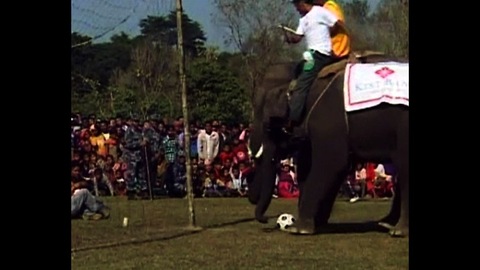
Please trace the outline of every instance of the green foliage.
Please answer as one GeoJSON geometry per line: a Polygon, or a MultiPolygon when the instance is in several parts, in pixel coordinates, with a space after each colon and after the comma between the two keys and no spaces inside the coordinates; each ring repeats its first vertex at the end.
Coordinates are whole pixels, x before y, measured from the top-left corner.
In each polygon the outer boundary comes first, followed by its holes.
{"type": "Polygon", "coordinates": [[[124,33],[112,37],[110,42],[97,44],[89,46],[81,46],[72,49],[71,57],[72,67],[72,73],[76,74],[80,74],[84,77],[98,81],[102,87],[107,87],[110,78],[113,74],[113,70],[118,69],[126,69],[130,64],[130,53],[133,43],[133,41],[125,34],[124,33]]]}
{"type": "Polygon", "coordinates": [[[112,88],[115,88],[118,96],[117,102],[124,105],[145,119],[148,115],[160,113],[166,115],[171,115],[179,111],[173,104],[177,104],[179,100],[177,99],[178,81],[175,75],[177,70],[176,57],[174,49],[166,45],[150,42],[146,40],[138,44],[132,51],[132,62],[129,68],[125,71],[119,70],[112,79],[112,88]]]}
{"type": "MultiPolygon", "coordinates": [[[[180,94],[178,90],[176,45],[177,41],[175,12],[173,12],[166,16],[158,17],[148,17],[140,22],[142,34],[132,39],[124,33],[113,36],[108,42],[72,48],[72,71],[72,108],[83,113],[95,113],[106,116],[125,115],[136,113],[146,118],[150,114],[159,114],[167,116],[179,115],[181,111],[180,102],[180,94]]],[[[204,43],[206,39],[200,25],[184,14],[183,19],[186,50],[191,55],[196,56],[204,51],[204,43]]],[[[71,33],[72,44],[78,44],[91,38],[77,33],[71,33]]]]}
{"type": "Polygon", "coordinates": [[[375,40],[381,45],[383,50],[387,53],[402,57],[408,58],[409,54],[409,14],[408,4],[400,0],[385,0],[379,4],[379,8],[373,16],[375,23],[378,27],[376,32],[377,34],[375,40]]]}
{"type": "Polygon", "coordinates": [[[248,98],[245,94],[245,90],[234,75],[228,70],[224,68],[216,61],[208,61],[208,59],[199,59],[192,64],[189,70],[187,79],[188,85],[189,109],[193,118],[205,120],[209,120],[216,119],[224,121],[241,122],[245,121],[248,117],[250,109],[247,103],[248,98]]]}
{"type": "MultiPolygon", "coordinates": [[[[273,3],[266,1],[215,0],[218,11],[216,18],[218,23],[230,31],[225,41],[238,47],[236,52],[222,52],[217,48],[205,46],[206,38],[201,25],[184,14],[183,19],[189,101],[190,116],[202,120],[217,118],[226,121],[251,121],[251,95],[262,81],[263,75],[271,63],[295,60],[301,56],[302,45],[294,46],[285,44],[282,32],[275,26],[281,23],[295,28],[298,19],[298,15],[288,0],[283,0],[273,3]]],[[[181,114],[181,96],[178,79],[177,32],[175,11],[163,16],[150,16],[140,21],[141,34],[132,38],[124,33],[113,36],[108,42],[96,44],[87,42],[92,38],[78,33],[71,33],[71,97],[72,109],[85,114],[94,113],[102,117],[135,114],[147,117],[151,114],[157,114],[168,117],[175,117],[181,114]],[[73,46],[78,44],[87,44],[82,46],[73,46]]],[[[347,25],[352,35],[352,45],[354,50],[366,49],[383,51],[393,55],[408,58],[408,0],[382,0],[376,9],[373,11],[366,0],[338,0],[344,10],[347,25]]]]}
{"type": "Polygon", "coordinates": [[[382,0],[372,12],[367,0],[354,0],[348,1],[339,1],[343,7],[346,19],[346,23],[350,31],[352,40],[352,48],[355,50],[378,50],[395,56],[408,58],[408,5],[400,0],[382,0]]]}
{"type": "MultiPolygon", "coordinates": [[[[147,18],[140,21],[140,25],[142,37],[144,37],[158,42],[170,45],[177,45],[177,31],[176,12],[174,10],[166,16],[156,17],[158,16],[148,16],[147,18]]],[[[183,14],[182,20],[184,44],[186,55],[193,57],[198,56],[204,49],[206,38],[201,26],[198,22],[193,21],[185,14],[183,14]]]]}

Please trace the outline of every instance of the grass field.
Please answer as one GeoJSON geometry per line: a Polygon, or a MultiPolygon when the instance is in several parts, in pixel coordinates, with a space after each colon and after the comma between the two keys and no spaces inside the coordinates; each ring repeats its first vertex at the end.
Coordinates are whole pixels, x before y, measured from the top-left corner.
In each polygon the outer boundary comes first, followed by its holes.
{"type": "MultiPolygon", "coordinates": [[[[197,225],[203,229],[195,231],[187,229],[188,221],[188,205],[186,199],[162,199],[151,201],[128,201],[122,198],[106,198],[104,202],[111,207],[111,217],[107,220],[94,221],[72,220],[72,269],[251,269],[353,269],[408,269],[408,239],[392,239],[385,233],[375,229],[374,223],[364,223],[381,217],[388,212],[391,201],[361,201],[354,204],[339,200],[336,204],[331,219],[332,224],[324,234],[312,236],[295,236],[273,229],[276,218],[272,218],[269,224],[262,225],[253,220],[253,207],[246,199],[224,198],[200,199],[195,200],[197,225]],[[130,223],[127,228],[122,227],[123,217],[128,217],[130,223]]],[[[296,215],[296,200],[288,200],[274,199],[267,214],[273,217],[283,213],[291,213],[296,215]]]]}

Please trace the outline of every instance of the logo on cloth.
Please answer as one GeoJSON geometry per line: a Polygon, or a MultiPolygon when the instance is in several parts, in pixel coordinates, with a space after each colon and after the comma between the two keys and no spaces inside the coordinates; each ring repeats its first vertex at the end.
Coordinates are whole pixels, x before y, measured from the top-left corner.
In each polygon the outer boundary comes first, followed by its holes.
{"type": "Polygon", "coordinates": [[[387,67],[382,67],[382,68],[374,72],[382,78],[384,79],[395,72],[391,69],[387,67]]]}

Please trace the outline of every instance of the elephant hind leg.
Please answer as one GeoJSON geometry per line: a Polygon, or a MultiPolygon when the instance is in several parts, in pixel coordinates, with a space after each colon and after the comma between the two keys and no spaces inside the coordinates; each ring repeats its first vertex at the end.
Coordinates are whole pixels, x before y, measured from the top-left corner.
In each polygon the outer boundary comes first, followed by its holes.
{"type": "MultiPolygon", "coordinates": [[[[409,198],[408,194],[409,184],[409,176],[408,165],[401,167],[399,174],[398,181],[397,186],[398,184],[398,190],[395,195],[396,198],[398,196],[397,203],[399,206],[397,212],[399,212],[399,217],[398,221],[395,226],[395,227],[390,230],[390,235],[394,237],[401,237],[408,236],[409,232],[409,198]]],[[[395,197],[394,201],[395,203],[395,197]]]]}
{"type": "MultiPolygon", "coordinates": [[[[389,232],[393,236],[408,236],[409,232],[409,147],[408,124],[408,119],[403,119],[399,134],[397,143],[398,147],[398,151],[394,157],[394,163],[398,168],[398,174],[397,183],[398,187],[396,197],[398,197],[399,202],[396,203],[400,205],[400,212],[399,219],[394,228],[389,232]]],[[[409,118],[406,114],[405,118],[409,118]]]]}
{"type": "Polygon", "coordinates": [[[379,225],[388,229],[393,229],[398,222],[400,217],[400,213],[401,205],[400,206],[401,198],[401,191],[398,184],[399,183],[395,183],[393,201],[391,206],[390,211],[387,215],[378,221],[379,225]]]}

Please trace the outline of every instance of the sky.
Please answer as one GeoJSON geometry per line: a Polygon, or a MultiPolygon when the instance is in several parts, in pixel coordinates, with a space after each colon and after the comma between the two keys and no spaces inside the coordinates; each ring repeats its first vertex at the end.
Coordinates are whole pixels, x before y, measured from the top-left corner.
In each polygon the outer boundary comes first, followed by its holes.
{"type": "MultiPolygon", "coordinates": [[[[160,16],[175,8],[175,0],[72,0],[72,31],[91,36],[95,36],[108,32],[103,37],[98,39],[97,42],[101,42],[108,41],[110,37],[123,31],[133,36],[139,33],[139,29],[138,24],[141,19],[145,18],[149,15],[160,16]]],[[[184,11],[191,19],[200,23],[207,37],[207,45],[220,47],[223,50],[228,49],[224,44],[224,39],[225,31],[214,23],[212,15],[216,10],[214,6],[214,0],[183,0],[184,11]]],[[[372,9],[374,8],[381,0],[368,0],[372,9]]],[[[273,1],[271,0],[262,0],[265,1],[273,1]]]]}

